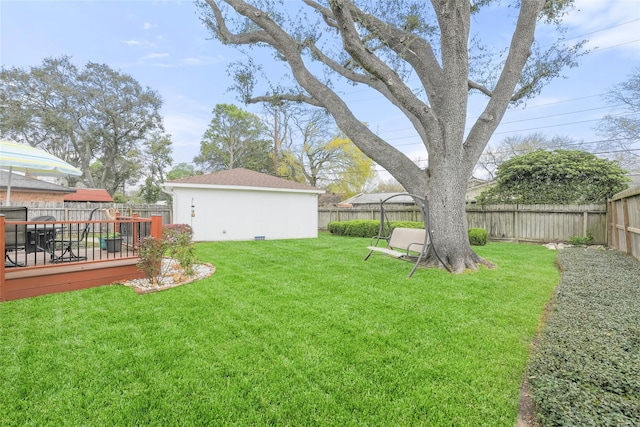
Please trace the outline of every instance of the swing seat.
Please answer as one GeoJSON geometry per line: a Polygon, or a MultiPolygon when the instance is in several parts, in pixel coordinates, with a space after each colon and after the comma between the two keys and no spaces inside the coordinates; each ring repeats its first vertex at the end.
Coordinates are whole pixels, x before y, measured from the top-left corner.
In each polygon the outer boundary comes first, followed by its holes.
{"type": "Polygon", "coordinates": [[[428,237],[425,229],[407,228],[394,228],[388,240],[382,238],[378,238],[374,245],[367,247],[370,251],[365,260],[374,252],[379,252],[397,258],[411,258],[416,257],[423,251],[425,244],[428,244],[428,237]],[[381,241],[387,242],[386,247],[376,245],[381,241]]]}
{"type": "Polygon", "coordinates": [[[427,198],[413,194],[407,193],[401,193],[390,196],[385,199],[380,201],[380,225],[378,235],[373,237],[371,245],[366,248],[370,251],[364,259],[365,262],[374,252],[379,252],[395,258],[414,262],[414,266],[407,277],[411,277],[421,262],[426,260],[430,253],[434,254],[447,271],[451,271],[449,267],[444,263],[438,254],[432,242],[432,231],[429,227],[429,211],[427,198]],[[426,229],[412,228],[404,228],[400,227],[392,229],[391,224],[385,212],[385,202],[395,197],[407,195],[413,197],[418,204],[423,215],[426,229]],[[382,241],[386,242],[386,246],[377,246],[382,241]],[[387,235],[389,229],[391,234],[387,235]]]}

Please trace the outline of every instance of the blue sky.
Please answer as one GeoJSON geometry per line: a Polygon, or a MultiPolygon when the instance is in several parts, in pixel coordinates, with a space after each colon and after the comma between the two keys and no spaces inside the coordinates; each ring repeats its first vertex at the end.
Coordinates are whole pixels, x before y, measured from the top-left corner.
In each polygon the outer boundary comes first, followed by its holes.
{"type": "MultiPolygon", "coordinates": [[[[221,103],[238,103],[227,89],[231,83],[226,71],[229,63],[243,58],[238,52],[212,39],[199,20],[199,12],[192,1],[119,0],[65,1],[0,0],[0,65],[7,67],[15,66],[24,68],[39,65],[45,57],[69,55],[77,66],[82,66],[88,62],[106,63],[111,67],[133,76],[138,82],[158,92],[164,100],[162,112],[166,129],[172,136],[174,162],[190,162],[198,152],[201,137],[208,125],[214,105],[221,103]]],[[[541,132],[551,136],[567,136],[588,142],[601,139],[593,128],[603,115],[622,111],[608,106],[602,96],[611,86],[625,81],[634,67],[640,66],[640,0],[576,0],[578,10],[567,17],[568,37],[587,38],[592,53],[581,59],[581,66],[565,71],[566,79],[560,79],[545,88],[540,96],[521,107],[509,111],[492,139],[492,144],[510,135],[541,132]]],[[[380,107],[378,95],[359,88],[345,89],[344,97],[361,119],[382,136],[417,161],[426,158],[426,153],[415,133],[401,115],[380,107]]],[[[497,10],[494,22],[476,22],[478,26],[490,25],[496,44],[508,42],[509,20],[497,10]]],[[[255,105],[243,108],[259,113],[261,109],[255,105]]]]}

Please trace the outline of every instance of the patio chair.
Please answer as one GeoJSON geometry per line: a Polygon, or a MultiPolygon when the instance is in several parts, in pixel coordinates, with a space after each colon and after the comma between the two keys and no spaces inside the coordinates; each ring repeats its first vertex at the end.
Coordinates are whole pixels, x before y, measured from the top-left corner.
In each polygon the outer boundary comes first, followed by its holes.
{"type": "MultiPolygon", "coordinates": [[[[4,255],[5,259],[5,267],[22,267],[25,265],[17,261],[17,256],[13,260],[8,252],[15,252],[16,256],[18,251],[25,248],[26,242],[26,225],[5,225],[5,251],[4,255]]],[[[6,220],[13,221],[27,221],[27,207],[0,207],[0,214],[4,215],[6,220]]]]}
{"type": "MultiPolygon", "coordinates": [[[[57,226],[53,226],[49,224],[41,224],[37,225],[29,225],[27,228],[27,238],[25,247],[26,253],[41,252],[46,250],[47,241],[48,242],[52,241],[55,237],[57,226]]],[[[49,215],[44,215],[31,218],[30,221],[37,222],[56,222],[56,217],[49,215]]]]}
{"type": "MultiPolygon", "coordinates": [[[[51,252],[51,261],[55,263],[79,261],[87,260],[87,256],[83,256],[79,255],[81,245],[84,243],[85,247],[85,253],[86,255],[87,237],[91,228],[92,224],[87,222],[81,232],[79,231],[77,239],[72,239],[71,234],[68,239],[58,239],[57,237],[52,240],[49,245],[51,252]],[[62,254],[56,256],[55,251],[59,247],[63,247],[62,254]]],[[[95,208],[90,213],[88,221],[92,221],[94,215],[100,208],[95,208]]]]}

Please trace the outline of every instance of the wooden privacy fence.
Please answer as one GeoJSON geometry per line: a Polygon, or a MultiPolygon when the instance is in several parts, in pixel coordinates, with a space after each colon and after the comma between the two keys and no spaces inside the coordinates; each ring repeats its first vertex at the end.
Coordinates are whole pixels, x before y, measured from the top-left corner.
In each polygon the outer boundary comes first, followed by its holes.
{"type": "MultiPolygon", "coordinates": [[[[466,211],[469,228],[485,228],[492,240],[505,240],[531,242],[567,242],[570,237],[578,236],[585,237],[589,231],[593,236],[595,244],[607,244],[607,206],[603,204],[589,205],[467,205],[466,211]]],[[[329,222],[361,219],[366,220],[381,220],[379,207],[362,209],[354,208],[320,208],[318,212],[319,229],[326,229],[329,222]]],[[[420,212],[416,207],[385,207],[385,211],[391,221],[424,221],[420,212]]]]}
{"type": "Polygon", "coordinates": [[[640,261],[640,186],[617,194],[608,202],[609,214],[608,224],[609,246],[633,256],[640,261]]]}
{"type": "Polygon", "coordinates": [[[491,239],[498,240],[504,239],[508,240],[530,242],[566,242],[572,237],[586,237],[589,233],[594,237],[593,244],[607,244],[606,222],[607,212],[605,204],[589,205],[468,205],[467,210],[468,227],[473,228],[483,228],[487,230],[491,239]]]}

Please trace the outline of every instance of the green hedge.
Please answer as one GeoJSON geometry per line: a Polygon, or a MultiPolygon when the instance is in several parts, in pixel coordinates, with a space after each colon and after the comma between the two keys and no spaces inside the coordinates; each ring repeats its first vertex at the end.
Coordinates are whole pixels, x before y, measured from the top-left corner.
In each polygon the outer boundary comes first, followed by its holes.
{"type": "Polygon", "coordinates": [[[472,246],[483,246],[487,244],[488,238],[488,233],[485,229],[479,228],[469,228],[468,233],[469,241],[472,246]]]}
{"type": "MultiPolygon", "coordinates": [[[[351,220],[349,221],[336,221],[328,223],[328,229],[330,233],[338,235],[357,237],[364,237],[369,238],[378,235],[380,227],[380,221],[376,220],[351,220]]],[[[391,228],[424,228],[424,223],[420,222],[406,221],[391,221],[391,228]]]]}
{"type": "MultiPolygon", "coordinates": [[[[336,221],[328,223],[328,229],[330,233],[337,235],[356,237],[365,237],[369,238],[378,235],[380,226],[380,221],[376,220],[351,220],[349,221],[336,221]]],[[[468,232],[470,244],[476,246],[485,246],[488,240],[488,235],[487,231],[481,228],[471,228],[468,232]]],[[[424,228],[424,223],[411,221],[391,221],[391,228],[416,228],[420,229],[424,228]]]]}

